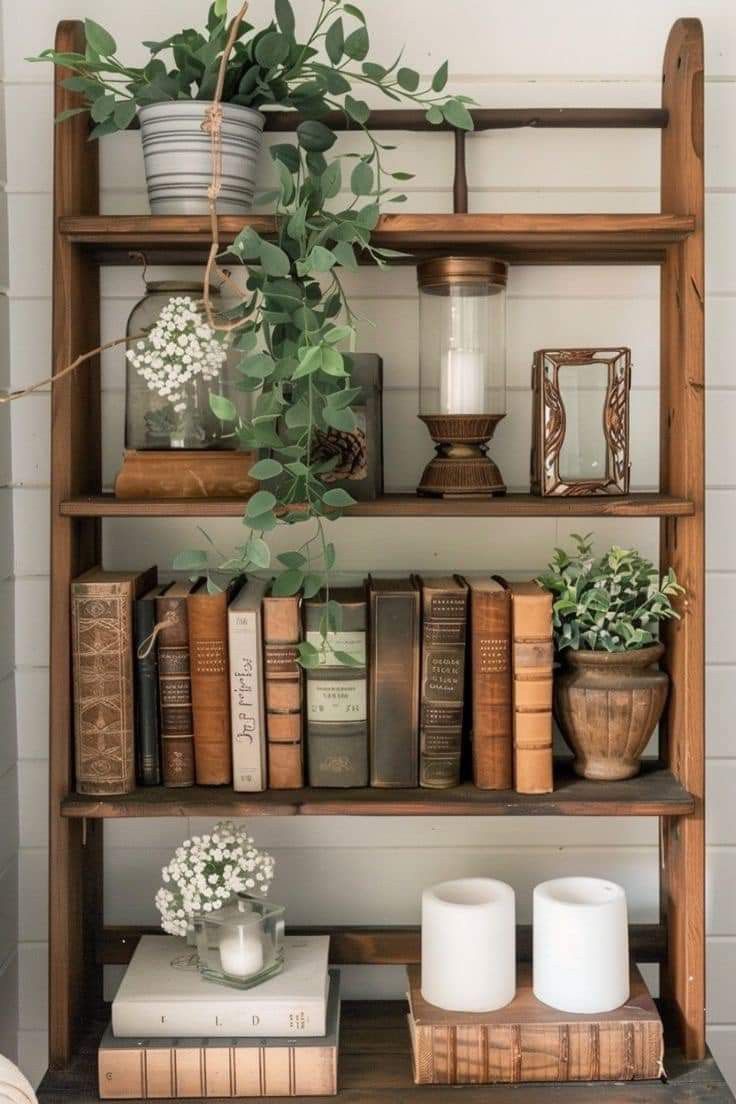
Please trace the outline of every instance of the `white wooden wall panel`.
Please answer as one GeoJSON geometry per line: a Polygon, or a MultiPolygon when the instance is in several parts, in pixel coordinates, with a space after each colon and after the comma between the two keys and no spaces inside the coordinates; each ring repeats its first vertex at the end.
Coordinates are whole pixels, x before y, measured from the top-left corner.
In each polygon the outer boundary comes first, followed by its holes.
{"type": "MultiPolygon", "coordinates": [[[[376,56],[387,57],[406,39],[416,66],[430,73],[447,53],[458,87],[486,106],[652,106],[659,101],[661,59],[669,23],[682,14],[699,15],[705,22],[708,252],[708,600],[709,845],[708,910],[711,1043],[727,1072],[736,1078],[735,909],[730,891],[736,859],[736,815],[731,812],[736,769],[731,722],[736,705],[734,514],[736,482],[732,439],[736,415],[733,358],[736,330],[736,133],[730,123],[736,109],[736,28],[730,0],[655,1],[568,0],[552,12],[545,0],[457,0],[451,21],[436,0],[369,0],[376,56]]],[[[515,882],[524,912],[534,880],[557,871],[600,872],[623,880],[638,919],[656,916],[656,823],[648,820],[523,820],[266,818],[253,824],[259,840],[279,857],[277,892],[295,919],[413,921],[420,889],[428,880],[465,872],[494,872],[515,882]]],[[[31,1077],[41,1074],[45,1053],[45,953],[47,646],[48,396],[43,393],[13,408],[12,475],[7,423],[0,420],[0,487],[12,486],[17,616],[14,651],[0,644],[0,678],[15,665],[21,800],[21,1061],[31,1077]]],[[[511,486],[526,486],[530,354],[545,344],[630,343],[635,365],[632,426],[635,485],[652,486],[657,481],[658,277],[653,268],[579,267],[513,269],[509,287],[509,413],[493,448],[511,486]]],[[[20,387],[48,373],[50,340],[51,142],[49,69],[25,65],[23,58],[49,44],[57,20],[75,14],[67,0],[33,0],[33,20],[23,4],[4,5],[8,180],[5,191],[10,227],[9,253],[0,246],[0,287],[8,286],[7,311],[0,295],[0,342],[9,325],[10,381],[20,387]]],[[[468,144],[471,211],[646,211],[658,208],[659,136],[648,132],[516,132],[475,135],[468,144]]],[[[632,543],[656,558],[657,524],[630,520],[483,522],[392,521],[389,545],[382,520],[360,519],[332,531],[345,570],[498,569],[532,574],[572,530],[594,528],[600,543],[632,543]]],[[[377,323],[374,341],[366,324],[364,337],[386,358],[388,483],[395,488],[412,488],[431,449],[416,418],[417,304],[414,272],[404,268],[389,276],[367,269],[346,281],[362,312],[377,323]]],[[[152,919],[151,899],[159,867],[184,832],[203,830],[209,822],[161,820],[107,826],[107,918],[112,922],[152,919]]],[[[205,0],[130,0],[123,12],[116,0],[94,0],[94,17],[115,31],[122,54],[140,58],[140,27],[151,38],[199,18],[205,0]]],[[[447,136],[407,135],[392,160],[417,174],[407,187],[409,211],[450,211],[451,144],[447,136]]],[[[195,523],[182,519],[153,528],[133,519],[104,525],[104,555],[110,567],[158,561],[163,571],[177,549],[197,542],[195,523]]],[[[102,149],[103,211],[122,213],[145,210],[140,146],[134,134],[105,140],[102,149]]],[[[113,480],[122,447],[122,357],[104,357],[105,478],[113,480]]],[[[137,270],[109,268],[102,271],[103,333],[117,337],[141,289],[137,270]]],[[[401,992],[401,972],[377,969],[346,971],[349,992],[401,992]]],[[[243,531],[236,520],[207,523],[225,545],[243,531]]],[[[12,616],[12,596],[0,573],[0,625],[12,616]]],[[[15,967],[0,974],[0,995],[7,992],[15,967]]],[[[0,798],[16,784],[0,775],[0,798]]]]}

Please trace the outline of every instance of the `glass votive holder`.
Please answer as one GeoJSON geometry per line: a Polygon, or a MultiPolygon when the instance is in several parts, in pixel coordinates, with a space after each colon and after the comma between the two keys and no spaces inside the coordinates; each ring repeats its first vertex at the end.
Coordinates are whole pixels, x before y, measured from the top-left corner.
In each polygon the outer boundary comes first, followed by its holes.
{"type": "Polygon", "coordinates": [[[199,915],[195,920],[195,925],[200,973],[210,980],[241,989],[248,989],[281,972],[283,965],[284,907],[245,894],[237,895],[215,912],[199,915]]]}

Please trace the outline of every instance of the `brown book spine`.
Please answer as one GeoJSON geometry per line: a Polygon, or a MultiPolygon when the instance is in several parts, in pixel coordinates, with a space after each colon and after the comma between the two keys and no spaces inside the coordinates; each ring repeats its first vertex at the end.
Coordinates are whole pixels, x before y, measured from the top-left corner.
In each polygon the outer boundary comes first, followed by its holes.
{"type": "Polygon", "coordinates": [[[511,597],[508,587],[499,580],[492,580],[489,588],[482,582],[470,581],[470,643],[472,698],[472,750],[474,782],[481,789],[504,790],[513,789],[513,736],[511,650],[511,597]]]}
{"type": "Polygon", "coordinates": [[[467,587],[461,580],[454,578],[422,580],[423,627],[422,632],[422,680],[420,718],[420,785],[429,788],[448,788],[459,784],[462,744],[467,605],[467,587]]]}
{"type": "Polygon", "coordinates": [[[197,785],[227,785],[232,783],[232,755],[228,645],[227,609],[231,590],[212,593],[203,587],[188,598],[188,616],[194,744],[195,772],[197,785]]]}
{"type": "Polygon", "coordinates": [[[71,614],[76,784],[78,793],[103,796],[128,793],[135,789],[133,626],[133,601],[156,583],[156,569],[140,574],[107,573],[93,568],[71,584],[71,614]]]}
{"type": "Polygon", "coordinates": [[[157,622],[162,626],[158,640],[159,686],[159,699],[161,720],[162,776],[164,785],[170,787],[185,787],[195,785],[189,641],[188,636],[187,599],[185,594],[167,594],[156,600],[157,622]]]}
{"type": "Polygon", "coordinates": [[[301,600],[300,596],[286,597],[266,596],[263,601],[263,620],[268,777],[269,789],[293,789],[304,787],[303,708],[303,674],[298,662],[298,645],[302,639],[301,600]]]}
{"type": "Polygon", "coordinates": [[[421,662],[420,628],[421,622],[420,595],[414,579],[373,579],[369,581],[369,709],[370,785],[376,787],[416,787],[418,782],[419,738],[419,701],[421,662]]]}
{"type": "Polygon", "coordinates": [[[552,628],[552,594],[532,582],[511,584],[513,642],[512,646],[514,729],[514,764],[515,790],[520,793],[547,793],[553,790],[552,719],[553,647],[552,628]]]}

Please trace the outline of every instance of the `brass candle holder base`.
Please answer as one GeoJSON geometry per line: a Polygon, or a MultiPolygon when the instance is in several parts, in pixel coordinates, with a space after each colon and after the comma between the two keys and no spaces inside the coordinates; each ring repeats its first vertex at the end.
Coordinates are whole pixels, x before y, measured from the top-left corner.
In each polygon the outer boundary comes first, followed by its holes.
{"type": "Polygon", "coordinates": [[[454,497],[505,494],[506,488],[498,466],[487,455],[487,446],[504,415],[418,415],[427,427],[436,447],[437,454],[426,467],[417,490],[417,494],[438,497],[454,497]]]}

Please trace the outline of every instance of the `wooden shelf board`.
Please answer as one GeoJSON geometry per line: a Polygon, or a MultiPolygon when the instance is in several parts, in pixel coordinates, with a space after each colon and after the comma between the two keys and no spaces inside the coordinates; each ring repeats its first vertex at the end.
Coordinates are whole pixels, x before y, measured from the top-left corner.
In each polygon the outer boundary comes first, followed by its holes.
{"type": "MultiPolygon", "coordinates": [[[[695,219],[689,215],[661,214],[520,214],[403,214],[382,216],[373,235],[374,244],[417,254],[460,247],[523,262],[555,263],[576,260],[580,263],[598,263],[603,260],[627,262],[660,263],[664,256],[664,247],[687,237],[695,228],[695,219]]],[[[184,254],[187,260],[204,254],[212,240],[208,216],[93,215],[60,217],[59,230],[65,239],[88,248],[103,263],[139,263],[129,256],[130,251],[145,250],[149,260],[184,254]]],[[[223,245],[232,241],[247,224],[266,237],[276,230],[273,216],[255,215],[247,217],[220,216],[220,232],[223,245]]]]}
{"type": "Polygon", "coordinates": [[[694,810],[694,800],[667,769],[654,762],[644,762],[640,776],[623,782],[591,782],[574,776],[568,760],[558,760],[555,767],[555,790],[552,794],[524,795],[513,792],[480,790],[468,783],[448,790],[408,789],[336,789],[268,790],[261,793],[240,793],[226,787],[140,788],[128,795],[105,797],[70,794],[61,801],[61,813],[68,817],[109,818],[180,816],[323,815],[404,816],[505,816],[583,815],[588,816],[648,816],[687,815],[694,810]]]}
{"type": "MultiPolygon", "coordinates": [[[[387,494],[374,501],[358,503],[347,512],[354,517],[561,517],[590,516],[647,517],[686,516],[694,514],[694,503],[684,498],[662,494],[640,493],[623,496],[578,497],[542,497],[525,494],[512,494],[490,498],[436,499],[409,494],[387,494]]],[[[240,517],[244,510],[244,502],[237,499],[155,499],[135,501],[117,499],[111,494],[77,497],[63,501],[60,506],[61,515],[75,517],[240,517]]]]}
{"type": "MultiPolygon", "coordinates": [[[[554,1101],[569,1104],[684,1104],[705,1100],[712,1104],[727,1104],[735,1100],[711,1055],[698,1062],[686,1062],[675,1048],[667,1048],[663,1062],[669,1081],[652,1081],[480,1086],[415,1086],[412,1080],[409,1036],[406,1021],[407,1006],[404,1001],[344,1001],[342,1005],[339,1068],[339,1092],[336,1100],[351,1104],[418,1104],[430,1100],[435,1104],[505,1104],[511,1097],[516,1104],[549,1104],[554,1101]]],[[[97,1047],[109,1014],[102,1012],[99,1018],[88,1022],[68,1070],[47,1073],[38,1091],[39,1104],[97,1104],[97,1047]]],[[[290,1098],[307,1102],[316,1098],[290,1098]]]]}

